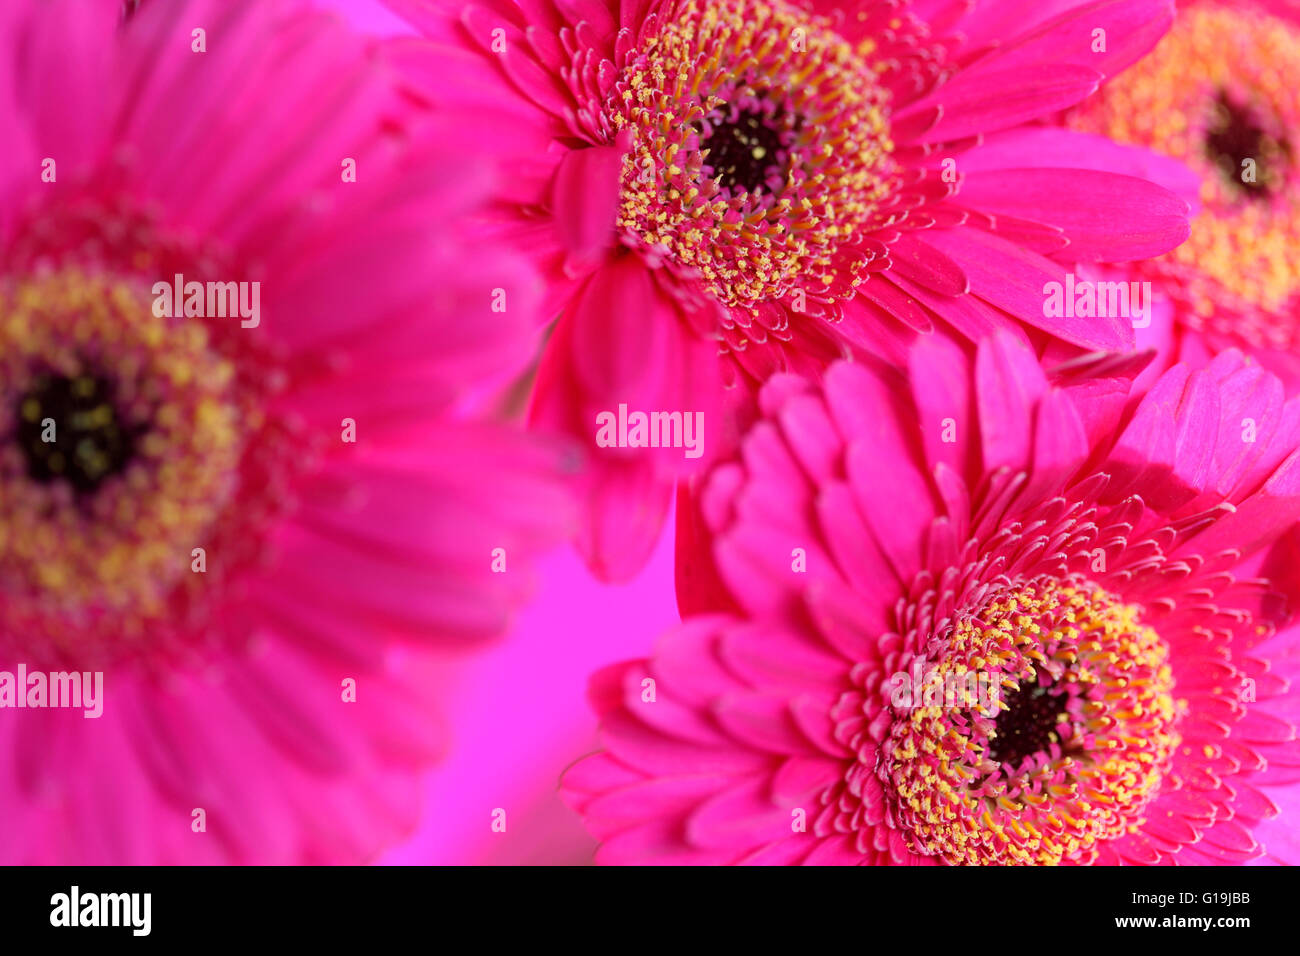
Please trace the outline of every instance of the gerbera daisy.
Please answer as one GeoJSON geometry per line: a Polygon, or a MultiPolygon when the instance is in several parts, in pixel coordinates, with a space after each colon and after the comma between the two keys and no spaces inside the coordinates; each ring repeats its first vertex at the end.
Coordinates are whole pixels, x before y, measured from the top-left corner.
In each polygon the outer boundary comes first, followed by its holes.
{"type": "Polygon", "coordinates": [[[1284,378],[1291,390],[1300,385],[1300,274],[1295,264],[1300,255],[1300,151],[1294,138],[1300,126],[1300,8],[1295,3],[1253,2],[1240,3],[1193,3],[1182,6],[1172,29],[1151,54],[1067,116],[1067,126],[1146,147],[1182,161],[1199,176],[1199,209],[1188,241],[1165,256],[1132,267],[1172,300],[1148,335],[1174,359],[1202,364],[1223,348],[1238,347],[1254,355],[1284,378]]]}
{"type": "Polygon", "coordinates": [[[103,674],[97,719],[78,710],[22,709],[0,674],[0,815],[6,820],[3,856],[8,863],[334,862],[364,860],[414,823],[420,771],[442,746],[428,691],[415,679],[424,646],[497,634],[526,582],[526,550],[564,528],[563,452],[485,422],[462,420],[455,403],[471,380],[518,363],[534,273],[458,225],[489,183],[406,147],[400,91],[371,43],[297,2],[146,2],[120,27],[114,3],[41,1],[6,4],[0,23],[0,387],[0,672],[103,674]]]}
{"type": "MultiPolygon", "coordinates": [[[[1115,0],[1061,4],[788,0],[599,0],[461,3],[389,0],[434,43],[404,43],[403,63],[429,100],[460,113],[465,143],[513,141],[516,159],[497,217],[545,266],[549,292],[542,320],[560,317],[541,365],[533,416],[593,444],[596,417],[613,409],[705,411],[707,456],[727,446],[729,422],[716,418],[718,382],[759,381],[782,369],[815,374],[830,360],[863,349],[901,364],[908,341],[940,327],[970,336],[1023,322],[1037,343],[1057,342],[1074,351],[1129,348],[1133,331],[1124,323],[1045,316],[1042,287],[1064,275],[1064,262],[1133,260],[1165,252],[1186,237],[1186,203],[1140,177],[1171,166],[1097,137],[1026,125],[1076,103],[1151,48],[1173,17],[1169,0],[1115,0]]],[[[603,576],[622,577],[640,565],[667,508],[672,480],[688,466],[679,451],[593,447],[592,502],[581,546],[603,576]]]]}
{"type": "Polygon", "coordinates": [[[905,382],[860,363],[836,363],[818,388],[792,376],[776,376],[762,389],[760,419],[747,433],[737,459],[714,468],[692,508],[700,524],[683,539],[682,626],[662,640],[652,658],[604,670],[592,683],[604,750],[577,763],[564,777],[565,794],[600,840],[603,862],[925,864],[1238,863],[1262,853],[1252,827],[1278,813],[1277,801],[1300,776],[1296,703],[1285,693],[1300,664],[1297,633],[1282,626],[1295,583],[1293,522],[1300,513],[1300,404],[1283,402],[1280,381],[1232,351],[1198,372],[1175,366],[1099,440],[1088,439],[1083,403],[1052,385],[1031,352],[1003,331],[980,343],[973,368],[953,344],[935,336],[917,347],[905,382]]]}

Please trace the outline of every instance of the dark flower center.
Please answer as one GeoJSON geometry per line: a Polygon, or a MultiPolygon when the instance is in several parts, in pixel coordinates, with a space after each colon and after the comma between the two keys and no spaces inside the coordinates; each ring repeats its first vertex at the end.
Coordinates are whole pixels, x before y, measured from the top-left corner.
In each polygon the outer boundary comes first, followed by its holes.
{"type": "Polygon", "coordinates": [[[722,189],[733,195],[740,193],[778,192],[784,182],[793,133],[788,115],[781,107],[758,100],[747,100],[738,105],[728,104],[711,115],[717,120],[708,124],[701,134],[701,147],[709,152],[705,162],[708,176],[719,179],[722,189]]]}
{"type": "Polygon", "coordinates": [[[122,426],[107,379],[88,374],[71,377],[54,374],[41,374],[20,398],[17,409],[17,433],[30,478],[43,484],[65,479],[79,494],[92,494],[106,479],[123,471],[133,456],[133,435],[122,426]]]}
{"type": "Polygon", "coordinates": [[[1008,709],[1000,713],[996,720],[995,731],[989,742],[989,757],[1011,769],[1017,767],[1026,759],[1048,749],[1055,740],[1056,732],[1066,705],[1066,696],[1060,691],[1036,685],[1022,686],[1007,698],[1008,709]]]}
{"type": "Polygon", "coordinates": [[[1269,132],[1258,114],[1249,106],[1221,92],[1214,104],[1207,128],[1204,146],[1207,156],[1218,168],[1225,181],[1233,185],[1243,197],[1265,199],[1283,178],[1284,166],[1288,159],[1288,147],[1269,132]],[[1249,159],[1254,165],[1249,174],[1243,163],[1249,159]]]}

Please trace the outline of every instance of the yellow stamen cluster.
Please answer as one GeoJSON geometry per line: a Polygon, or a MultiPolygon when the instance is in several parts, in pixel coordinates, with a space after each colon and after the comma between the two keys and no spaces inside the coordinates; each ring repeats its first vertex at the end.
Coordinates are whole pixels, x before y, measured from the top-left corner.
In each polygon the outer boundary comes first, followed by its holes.
{"type": "Polygon", "coordinates": [[[898,713],[877,768],[913,850],[955,865],[1006,864],[1049,865],[1068,860],[1086,862],[1095,845],[1138,828],[1142,811],[1156,793],[1179,741],[1167,648],[1154,631],[1140,623],[1138,610],[1088,586],[1046,581],[1010,589],[955,625],[935,663],[938,676],[980,673],[1004,688],[997,707],[1008,712],[1007,693],[1040,686],[1045,675],[1057,694],[1059,724],[1044,752],[1009,765],[992,759],[998,726],[967,693],[956,707],[924,706],[898,713]]]}
{"type": "MultiPolygon", "coordinates": [[[[130,463],[86,500],[76,496],[65,481],[32,481],[21,448],[15,440],[0,441],[0,578],[9,616],[20,615],[26,603],[36,618],[54,612],[86,619],[126,610],[136,623],[162,611],[167,595],[180,584],[202,579],[191,572],[191,550],[201,544],[235,491],[244,436],[256,428],[256,412],[233,399],[234,363],[210,347],[209,333],[200,321],[154,316],[145,284],[104,278],[70,269],[11,282],[0,290],[0,414],[17,417],[44,414],[24,397],[38,373],[76,379],[98,373],[112,378],[116,393],[114,414],[138,434],[130,463]]],[[[10,435],[16,421],[0,420],[0,439],[10,435]]]]}
{"type": "MultiPolygon", "coordinates": [[[[782,299],[797,286],[816,291],[849,289],[862,278],[861,256],[841,267],[836,253],[859,233],[892,190],[887,92],[873,81],[871,69],[858,51],[836,34],[828,21],[779,0],[689,0],[626,69],[605,107],[614,129],[631,132],[631,147],[624,158],[619,224],[653,247],[663,248],[680,265],[698,272],[708,289],[728,306],[750,309],[765,301],[782,299]],[[783,186],[773,192],[732,190],[706,172],[708,146],[700,143],[700,132],[710,113],[743,97],[775,102],[792,142],[783,186]]],[[[754,160],[769,159],[756,146],[754,160]]]]}
{"type": "Polygon", "coordinates": [[[1300,29],[1253,9],[1198,5],[1181,12],[1173,28],[1152,53],[1119,76],[1069,117],[1070,126],[1152,149],[1182,161],[1200,176],[1202,210],[1193,222],[1189,240],[1154,264],[1169,280],[1169,291],[1189,304],[1187,321],[1196,328],[1224,327],[1255,345],[1287,347],[1297,339],[1292,320],[1247,324],[1236,318],[1216,322],[1215,315],[1286,312],[1300,288],[1300,199],[1292,166],[1300,157],[1291,156],[1284,137],[1293,135],[1300,118],[1300,29]],[[1229,157],[1233,170],[1222,169],[1206,146],[1207,136],[1232,118],[1224,114],[1223,94],[1268,125],[1256,156],[1229,157]],[[1257,195],[1246,195],[1249,183],[1257,195]]]}

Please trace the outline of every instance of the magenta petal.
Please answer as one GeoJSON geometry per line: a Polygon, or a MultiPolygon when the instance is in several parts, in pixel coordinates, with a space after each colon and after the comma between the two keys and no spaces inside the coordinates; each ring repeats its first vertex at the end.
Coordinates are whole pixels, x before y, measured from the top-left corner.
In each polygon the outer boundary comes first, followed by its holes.
{"type": "Polygon", "coordinates": [[[804,736],[811,742],[825,755],[836,758],[848,757],[849,751],[836,739],[834,724],[828,713],[830,701],[825,696],[811,695],[802,695],[789,703],[790,712],[804,736]]]}
{"type": "Polygon", "coordinates": [[[766,765],[771,758],[767,755],[740,748],[707,748],[666,738],[620,711],[608,715],[601,725],[601,740],[605,747],[618,755],[619,759],[635,769],[656,775],[685,775],[711,773],[743,773],[755,771],[766,765]]]}
{"type": "Polygon", "coordinates": [[[1024,168],[1028,162],[1037,168],[1084,169],[1121,174],[1150,181],[1174,193],[1194,207],[1199,201],[1200,180],[1184,164],[1168,157],[1145,149],[1117,143],[1103,136],[1046,126],[1027,126],[985,136],[981,144],[963,153],[958,165],[963,174],[1024,168]]]}
{"type": "Polygon", "coordinates": [[[733,623],[728,617],[699,615],[686,618],[681,625],[665,634],[658,642],[655,656],[650,665],[653,676],[672,688],[673,695],[698,707],[704,706],[717,697],[745,689],[745,685],[719,661],[713,650],[716,637],[733,623]]]}
{"type": "Polygon", "coordinates": [[[880,628],[887,626],[890,610],[900,593],[902,585],[885,553],[863,519],[855,496],[846,483],[837,481],[828,483],[821,491],[816,504],[820,527],[839,570],[851,585],[860,603],[858,610],[865,620],[880,628]]]}
{"type": "Polygon", "coordinates": [[[946,296],[958,296],[970,291],[969,281],[958,263],[937,249],[922,242],[911,233],[904,232],[890,247],[890,255],[894,270],[903,276],[938,294],[946,296]]]}
{"type": "Polygon", "coordinates": [[[1284,399],[1282,383],[1259,367],[1243,367],[1220,381],[1222,417],[1213,465],[1215,487],[1220,493],[1230,494],[1250,468],[1252,462],[1267,446],[1279,419],[1284,399]]]}
{"type": "Polygon", "coordinates": [[[968,38],[968,42],[976,49],[1005,42],[1008,37],[1014,38],[1038,29],[1044,24],[1067,16],[1070,11],[1083,8],[1085,3],[1080,0],[977,0],[962,5],[965,16],[953,27],[968,38]]]}
{"type": "Polygon", "coordinates": [[[848,666],[845,661],[809,640],[789,632],[768,627],[751,626],[732,629],[722,636],[719,649],[721,657],[729,669],[755,687],[766,687],[792,691],[834,691],[842,687],[848,676],[848,666]]]}
{"type": "Polygon", "coordinates": [[[714,717],[732,737],[751,747],[782,754],[810,753],[811,748],[798,729],[789,712],[787,699],[778,693],[742,693],[729,695],[718,700],[713,707],[714,717]]]}
{"type": "Polygon", "coordinates": [[[605,581],[626,581],[642,567],[652,551],[666,519],[673,499],[673,483],[659,479],[642,463],[600,465],[594,469],[592,482],[586,496],[586,520],[579,532],[578,545],[593,571],[605,581]]]}
{"type": "Polygon", "coordinates": [[[671,685],[656,688],[655,699],[646,700],[646,666],[641,662],[637,667],[624,670],[619,690],[620,704],[625,713],[667,737],[705,747],[726,747],[729,741],[717,728],[714,722],[683,698],[677,698],[671,685]]]}
{"type": "Polygon", "coordinates": [[[567,152],[557,169],[553,185],[552,202],[556,215],[556,224],[568,254],[566,269],[572,274],[580,274],[599,262],[614,243],[623,150],[615,146],[574,149],[567,152]]]}
{"type": "Polygon", "coordinates": [[[1074,262],[1108,261],[1117,262],[1157,256],[1181,244],[1189,234],[1189,206],[1183,199],[1146,180],[1108,172],[1083,169],[1021,169],[967,173],[956,201],[966,207],[997,215],[1009,215],[1062,228],[1071,243],[1058,255],[1074,262]]]}
{"type": "Polygon", "coordinates": [[[1011,68],[969,77],[962,73],[930,95],[905,107],[897,115],[901,121],[939,106],[944,111],[937,122],[912,141],[924,144],[942,143],[1009,127],[1059,111],[1077,103],[1096,90],[1102,75],[1089,67],[1067,66],[1046,70],[1039,66],[1011,68]]]}
{"type": "Polygon", "coordinates": [[[775,840],[793,833],[791,811],[774,805],[769,797],[766,780],[748,780],[704,803],[686,821],[686,835],[690,844],[706,849],[746,849],[775,840]]]}
{"type": "Polygon", "coordinates": [[[1258,850],[1258,845],[1248,830],[1234,820],[1224,820],[1205,830],[1202,835],[1205,842],[1229,855],[1252,855],[1258,850]]]}
{"type": "Polygon", "coordinates": [[[586,407],[601,410],[616,410],[619,402],[644,411],[675,406],[664,401],[677,398],[661,394],[679,324],[678,319],[657,296],[647,268],[634,257],[623,257],[594,273],[573,307],[573,315],[560,321],[572,324],[572,365],[585,389],[586,407]]]}
{"type": "Polygon", "coordinates": [[[784,839],[772,843],[746,856],[739,862],[743,865],[756,866],[782,866],[799,865],[816,844],[816,838],[806,833],[794,833],[784,839]]]}
{"type": "Polygon", "coordinates": [[[1203,489],[1209,485],[1217,433],[1217,424],[1221,416],[1220,393],[1213,386],[1205,372],[1197,370],[1189,376],[1175,414],[1175,425],[1177,429],[1175,471],[1190,488],[1203,489]]]}
{"type": "Polygon", "coordinates": [[[888,315],[917,332],[926,333],[933,331],[933,322],[922,305],[899,287],[882,277],[862,284],[857,291],[858,296],[875,304],[888,315]]]}
{"type": "Polygon", "coordinates": [[[926,477],[914,462],[915,453],[902,442],[904,436],[891,434],[884,428],[878,435],[852,444],[846,453],[846,466],[855,498],[879,546],[888,557],[899,580],[910,581],[921,568],[920,549],[921,531],[936,515],[936,501],[926,477]]]}
{"type": "Polygon", "coordinates": [[[610,790],[633,785],[644,780],[644,775],[628,767],[606,752],[599,752],[580,759],[565,771],[561,789],[563,793],[585,798],[610,790]]]}
{"type": "MultiPolygon", "coordinates": [[[[520,92],[534,102],[537,106],[558,117],[569,107],[573,97],[559,79],[550,73],[527,53],[528,45],[518,31],[510,30],[507,41],[502,51],[492,51],[493,55],[499,57],[502,69],[520,92]]],[[[494,43],[494,31],[498,29],[508,30],[508,25],[502,22],[500,16],[482,7],[470,6],[462,13],[462,21],[466,27],[485,48],[494,43]]]]}
{"type": "Polygon", "coordinates": [[[1066,485],[1066,481],[1087,458],[1089,447],[1083,424],[1073,403],[1064,391],[1053,389],[1048,392],[1039,404],[1034,425],[1032,479],[1023,494],[1024,501],[1036,501],[1043,495],[1050,495],[1054,490],[1066,485]]]}
{"type": "Polygon", "coordinates": [[[1201,553],[1215,554],[1224,549],[1232,549],[1246,556],[1274,539],[1300,517],[1300,452],[1296,452],[1284,462],[1260,490],[1241,503],[1232,513],[1220,518],[1200,534],[1190,538],[1188,544],[1201,553]]]}
{"type": "Polygon", "coordinates": [[[1104,0],[1096,3],[1083,4],[1036,28],[1029,35],[999,47],[967,69],[975,75],[1019,66],[1058,69],[1063,65],[1074,65],[1094,69],[1109,77],[1123,70],[1151,50],[1168,29],[1174,18],[1173,0],[1104,0]],[[1106,44],[1104,52],[1095,49],[1097,29],[1105,30],[1106,44]]]}
{"type": "Polygon", "coordinates": [[[1046,285],[1050,282],[1065,283],[1066,270],[1059,264],[992,235],[968,228],[953,230],[931,230],[926,239],[959,262],[970,280],[973,293],[1032,326],[1087,349],[1105,351],[1126,351],[1132,348],[1132,328],[1128,328],[1126,333],[1107,320],[1078,317],[1050,317],[1045,315],[1046,285]]]}
{"type": "Polygon", "coordinates": [[[856,848],[852,835],[836,834],[823,839],[818,845],[803,861],[804,866],[846,866],[859,865],[864,862],[862,854],[856,848]]]}
{"type": "Polygon", "coordinates": [[[685,865],[708,866],[724,865],[733,862],[736,853],[731,850],[708,851],[694,849],[683,842],[680,824],[676,821],[655,820],[619,832],[606,839],[596,854],[596,863],[603,865],[659,865],[680,866],[685,865]]]}
{"type": "Polygon", "coordinates": [[[817,796],[827,788],[844,778],[844,767],[841,762],[820,756],[792,756],[785,761],[773,778],[772,789],[774,798],[784,803],[791,803],[817,796]]]}
{"type": "Polygon", "coordinates": [[[804,470],[815,483],[829,478],[838,462],[839,450],[839,435],[830,419],[824,403],[819,397],[811,395],[795,395],[782,405],[779,415],[783,433],[804,470]]]}
{"type": "Polygon", "coordinates": [[[1009,336],[997,334],[980,343],[976,364],[976,386],[984,466],[989,471],[1005,465],[1019,470],[1029,464],[1032,408],[1046,388],[1046,380],[1033,354],[1009,336]]]}
{"type": "Polygon", "coordinates": [[[582,811],[588,825],[597,839],[605,839],[641,823],[657,819],[672,819],[681,817],[704,800],[731,784],[732,778],[714,775],[656,777],[600,793],[584,802],[582,811]]]}
{"type": "Polygon", "coordinates": [[[972,445],[974,423],[970,417],[971,397],[969,393],[970,363],[959,347],[946,336],[932,336],[918,343],[910,358],[909,365],[911,390],[919,417],[919,424],[930,469],[942,462],[958,473],[966,472],[967,451],[972,445]]]}
{"type": "Polygon", "coordinates": [[[585,21],[591,26],[598,37],[607,38],[616,31],[618,25],[610,11],[610,5],[596,0],[556,0],[556,6],[570,24],[576,25],[585,21]]]}

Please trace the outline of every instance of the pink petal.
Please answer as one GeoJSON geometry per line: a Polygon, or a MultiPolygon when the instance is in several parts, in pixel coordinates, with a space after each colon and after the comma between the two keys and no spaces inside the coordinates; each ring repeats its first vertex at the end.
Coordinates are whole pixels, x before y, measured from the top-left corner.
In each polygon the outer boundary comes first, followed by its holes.
{"type": "MultiPolygon", "coordinates": [[[[615,238],[615,222],[620,198],[619,187],[624,149],[615,146],[574,149],[566,153],[555,174],[552,203],[556,226],[568,252],[566,270],[572,275],[582,274],[598,264],[613,246],[615,238]]],[[[614,318],[612,313],[606,317],[607,321],[614,318]]]]}
{"type": "Polygon", "coordinates": [[[1174,194],[1143,179],[1108,172],[1083,169],[1018,169],[968,173],[963,179],[956,202],[965,207],[996,215],[1008,215],[1061,228],[1071,243],[1058,256],[1073,262],[1107,261],[1116,262],[1148,258],[1162,254],[1184,242],[1190,232],[1188,203],[1174,194]]]}
{"type": "Polygon", "coordinates": [[[1045,70],[1040,65],[993,71],[976,76],[962,73],[932,94],[907,106],[896,114],[901,121],[938,106],[944,111],[934,126],[917,136],[912,142],[923,144],[942,143],[1014,126],[1059,111],[1077,103],[1096,90],[1102,74],[1091,67],[1067,66],[1045,70]]]}

